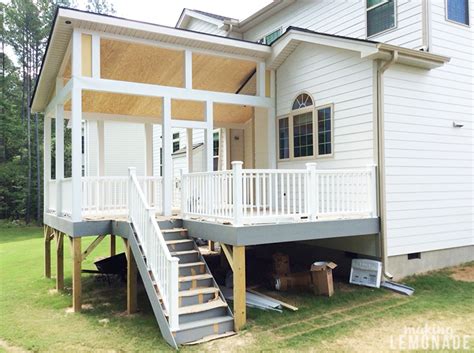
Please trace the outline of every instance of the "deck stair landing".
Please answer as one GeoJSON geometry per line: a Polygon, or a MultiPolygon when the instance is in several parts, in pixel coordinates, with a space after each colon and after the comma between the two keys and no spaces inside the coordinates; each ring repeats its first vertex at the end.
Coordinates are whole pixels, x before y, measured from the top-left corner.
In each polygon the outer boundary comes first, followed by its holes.
{"type": "Polygon", "coordinates": [[[182,228],[182,220],[159,220],[158,223],[171,255],[179,258],[179,329],[175,332],[171,332],[167,323],[168,314],[162,304],[161,297],[153,277],[146,264],[147,260],[143,254],[141,245],[135,236],[133,243],[137,246],[132,246],[137,264],[162,333],[165,339],[172,345],[186,344],[198,341],[203,341],[227,336],[234,331],[234,321],[232,313],[223,296],[195,242],[188,234],[187,230],[182,228]]]}

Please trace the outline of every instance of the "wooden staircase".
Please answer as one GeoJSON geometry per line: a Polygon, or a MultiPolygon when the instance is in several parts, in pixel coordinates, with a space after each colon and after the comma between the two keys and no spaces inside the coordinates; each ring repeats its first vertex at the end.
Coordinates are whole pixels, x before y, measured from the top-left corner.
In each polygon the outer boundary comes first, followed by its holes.
{"type": "Polygon", "coordinates": [[[182,220],[158,220],[159,227],[172,256],[179,258],[179,329],[173,332],[168,325],[168,314],[163,305],[158,287],[152,274],[147,265],[147,260],[143,253],[142,247],[135,235],[132,243],[132,250],[145,287],[163,336],[172,346],[203,340],[213,339],[230,335],[234,330],[234,319],[232,313],[225,300],[194,240],[188,235],[187,230],[182,228],[182,220]]]}

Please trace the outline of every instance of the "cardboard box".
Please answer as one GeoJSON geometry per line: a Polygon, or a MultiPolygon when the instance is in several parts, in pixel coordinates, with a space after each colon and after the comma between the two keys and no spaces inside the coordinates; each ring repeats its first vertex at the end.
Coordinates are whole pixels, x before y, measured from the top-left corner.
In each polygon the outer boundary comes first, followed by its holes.
{"type": "Polygon", "coordinates": [[[338,266],[332,262],[314,262],[311,267],[311,276],[313,284],[313,289],[316,295],[320,295],[331,296],[334,294],[333,279],[332,270],[338,266]]]}
{"type": "Polygon", "coordinates": [[[285,276],[291,273],[290,272],[289,256],[285,254],[281,253],[276,253],[272,255],[273,261],[273,273],[279,276],[285,276]]]}
{"type": "Polygon", "coordinates": [[[274,281],[275,289],[281,291],[286,291],[290,289],[299,288],[304,288],[309,289],[311,285],[311,272],[301,272],[299,273],[293,273],[283,276],[278,275],[274,276],[274,281]]]}

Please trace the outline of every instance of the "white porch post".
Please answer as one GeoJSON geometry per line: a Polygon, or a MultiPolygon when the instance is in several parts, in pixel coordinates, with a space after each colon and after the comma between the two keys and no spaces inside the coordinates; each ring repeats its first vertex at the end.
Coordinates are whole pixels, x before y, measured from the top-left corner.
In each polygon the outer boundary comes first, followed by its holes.
{"type": "Polygon", "coordinates": [[[192,52],[189,50],[185,50],[184,53],[184,78],[185,88],[188,89],[192,89],[192,52]]]}
{"type": "Polygon", "coordinates": [[[145,124],[145,135],[146,151],[145,156],[146,154],[145,169],[145,175],[148,176],[152,176],[153,174],[153,124],[145,124]]]}
{"type": "Polygon", "coordinates": [[[71,217],[73,222],[80,221],[82,218],[82,91],[80,87],[73,85],[72,94],[72,115],[71,113],[72,127],[71,141],[72,151],[72,170],[71,174],[72,178],[72,196],[71,217]]]}
{"type": "MultiPolygon", "coordinates": [[[[72,178],[72,194],[71,217],[73,222],[80,221],[82,218],[82,167],[82,89],[76,81],[73,81],[71,96],[71,115],[72,131],[71,135],[72,155],[72,170],[71,174],[72,178]]],[[[72,79],[82,76],[82,49],[81,47],[82,35],[80,31],[74,29],[72,39],[72,79]]]]}
{"type": "Polygon", "coordinates": [[[188,127],[186,131],[187,137],[186,153],[187,159],[188,169],[188,173],[192,173],[193,171],[193,129],[188,127]]]}
{"type": "Polygon", "coordinates": [[[204,171],[213,171],[213,101],[206,101],[206,116],[205,114],[206,124],[205,135],[204,139],[205,155],[203,159],[204,167],[204,171]]]}
{"type": "Polygon", "coordinates": [[[56,190],[56,216],[63,216],[62,207],[62,185],[64,177],[64,105],[56,105],[55,134],[55,168],[56,190]]]}
{"type": "Polygon", "coordinates": [[[98,172],[98,176],[104,176],[105,174],[105,148],[104,150],[105,142],[104,121],[99,120],[97,123],[98,146],[98,157],[97,161],[98,165],[97,167],[98,172]]]}
{"type": "MultiPolygon", "coordinates": [[[[272,107],[267,109],[268,129],[268,168],[275,169],[277,166],[277,152],[276,148],[277,144],[277,134],[275,106],[273,103],[272,107]]],[[[275,89],[275,71],[271,69],[270,76],[270,97],[274,103],[276,94],[275,89]]]]}
{"type": "Polygon", "coordinates": [[[233,188],[233,207],[234,225],[238,226],[242,224],[243,209],[242,211],[243,204],[242,185],[242,169],[243,161],[232,161],[233,188]]]}
{"type": "Polygon", "coordinates": [[[222,128],[220,129],[219,130],[219,149],[218,156],[219,170],[227,170],[227,146],[226,129],[222,128]]]}
{"type": "Polygon", "coordinates": [[[265,62],[258,62],[256,65],[256,90],[257,96],[264,97],[265,97],[265,92],[266,84],[265,86],[266,80],[266,72],[265,74],[266,67],[265,62]]]}
{"type": "Polygon", "coordinates": [[[172,212],[172,198],[173,182],[172,159],[172,140],[171,117],[171,97],[163,97],[162,128],[162,149],[163,159],[162,157],[163,167],[162,183],[163,191],[162,193],[163,197],[163,216],[171,216],[172,212]]]}
{"type": "Polygon", "coordinates": [[[44,164],[43,177],[44,189],[43,187],[44,193],[44,200],[43,211],[44,213],[48,212],[50,203],[49,198],[50,193],[49,188],[51,177],[51,119],[49,116],[45,116],[44,119],[44,164]]]}

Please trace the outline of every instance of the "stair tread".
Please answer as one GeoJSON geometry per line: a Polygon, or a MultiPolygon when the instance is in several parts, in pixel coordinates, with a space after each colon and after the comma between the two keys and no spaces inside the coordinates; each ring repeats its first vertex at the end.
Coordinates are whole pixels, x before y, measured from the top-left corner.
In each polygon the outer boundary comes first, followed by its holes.
{"type": "Polygon", "coordinates": [[[227,307],[227,305],[221,298],[217,298],[208,302],[199,304],[186,306],[182,307],[179,308],[179,315],[190,314],[201,312],[217,308],[223,307],[227,307]]]}
{"type": "Polygon", "coordinates": [[[167,246],[168,245],[178,244],[192,242],[194,241],[191,239],[180,239],[178,240],[172,240],[166,241],[167,246]]]}
{"type": "Polygon", "coordinates": [[[203,262],[193,262],[191,263],[185,263],[179,264],[179,267],[187,267],[198,266],[205,265],[205,263],[203,262]]]}
{"type": "Polygon", "coordinates": [[[202,288],[199,288],[187,290],[180,291],[179,294],[180,297],[188,296],[192,296],[200,294],[209,294],[216,293],[218,292],[218,288],[214,287],[206,287],[202,288]]]}
{"type": "Polygon", "coordinates": [[[162,234],[163,233],[168,233],[177,232],[186,231],[187,233],[187,229],[183,228],[174,228],[170,229],[161,229],[162,234]]]}
{"type": "Polygon", "coordinates": [[[184,282],[193,280],[197,280],[204,279],[213,278],[211,274],[206,273],[204,274],[195,275],[189,276],[183,276],[179,277],[179,282],[184,282]]]}
{"type": "Polygon", "coordinates": [[[210,325],[217,324],[229,321],[233,321],[233,318],[230,316],[219,316],[217,317],[216,317],[200,320],[180,324],[179,326],[179,330],[177,331],[182,331],[191,329],[210,325]]]}
{"type": "Polygon", "coordinates": [[[198,253],[198,251],[196,250],[186,250],[182,251],[178,251],[170,252],[170,254],[174,256],[175,255],[182,255],[198,253]]]}

